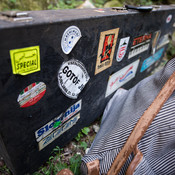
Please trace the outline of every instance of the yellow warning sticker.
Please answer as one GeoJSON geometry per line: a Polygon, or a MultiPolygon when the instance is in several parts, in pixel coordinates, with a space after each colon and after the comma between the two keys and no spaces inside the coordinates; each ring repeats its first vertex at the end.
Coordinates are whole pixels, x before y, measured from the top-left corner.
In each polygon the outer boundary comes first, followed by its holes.
{"type": "Polygon", "coordinates": [[[12,65],[13,74],[17,74],[24,75],[30,74],[35,72],[40,71],[40,53],[39,46],[32,46],[34,47],[30,47],[18,49],[10,50],[11,63],[12,65]]]}

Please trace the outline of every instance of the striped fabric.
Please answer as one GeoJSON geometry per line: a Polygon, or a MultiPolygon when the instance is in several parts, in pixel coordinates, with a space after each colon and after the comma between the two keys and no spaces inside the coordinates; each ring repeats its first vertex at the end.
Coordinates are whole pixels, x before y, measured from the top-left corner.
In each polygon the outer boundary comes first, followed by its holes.
{"type": "MultiPolygon", "coordinates": [[[[163,86],[170,76],[175,70],[175,59],[171,59],[162,70],[149,77],[145,79],[140,82],[130,90],[118,89],[107,105],[105,110],[103,116],[101,124],[100,129],[88,153],[83,157],[82,161],[81,170],[82,174],[87,174],[87,170],[86,163],[92,161],[96,159],[100,159],[100,174],[106,174],[115,158],[123,146],[131,132],[136,123],[143,113],[149,106],[157,95],[163,86]]],[[[146,174],[155,175],[153,174],[162,175],[166,175],[175,174],[175,91],[162,108],[148,129],[143,137],[139,142],[138,147],[144,155],[142,160],[135,170],[134,175],[142,175],[146,174]]],[[[125,173],[134,155],[132,153],[123,167],[119,174],[121,175],[125,173]]]]}

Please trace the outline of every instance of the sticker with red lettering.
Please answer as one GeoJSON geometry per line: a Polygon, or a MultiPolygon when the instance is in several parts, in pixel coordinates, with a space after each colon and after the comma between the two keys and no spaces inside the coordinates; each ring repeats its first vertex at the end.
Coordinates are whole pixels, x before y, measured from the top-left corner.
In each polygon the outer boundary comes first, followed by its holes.
{"type": "Polygon", "coordinates": [[[166,19],[166,23],[169,23],[172,19],[172,14],[168,15],[168,17],[166,19]]]}
{"type": "Polygon", "coordinates": [[[63,63],[60,68],[58,74],[58,84],[61,90],[66,96],[70,98],[75,99],[79,96],[78,95],[82,90],[85,86],[87,82],[88,82],[90,78],[87,71],[86,70],[84,65],[80,61],[73,59],[72,59],[68,61],[63,63]]]}
{"type": "Polygon", "coordinates": [[[133,43],[131,49],[129,53],[128,59],[129,59],[147,50],[149,49],[147,48],[149,48],[152,35],[151,33],[149,34],[147,34],[134,38],[133,43]]]}
{"type": "Polygon", "coordinates": [[[115,29],[110,30],[103,32],[101,32],[100,37],[98,52],[96,64],[95,75],[104,70],[108,68],[112,65],[113,58],[116,44],[119,30],[119,28],[117,28],[115,29]]]}
{"type": "Polygon", "coordinates": [[[122,38],[120,41],[117,54],[116,58],[119,63],[124,57],[126,53],[129,41],[130,37],[124,37],[126,38],[122,38]]]}
{"type": "Polygon", "coordinates": [[[138,60],[132,63],[115,73],[110,76],[108,82],[106,93],[105,97],[109,96],[111,94],[117,90],[119,88],[125,84],[133,78],[135,77],[136,73],[139,63],[140,60],[138,58],[138,60]]]}
{"type": "Polygon", "coordinates": [[[45,83],[41,82],[35,82],[28,86],[22,91],[18,97],[17,101],[19,104],[21,108],[23,108],[31,106],[38,102],[44,95],[46,91],[46,87],[45,83]]]}

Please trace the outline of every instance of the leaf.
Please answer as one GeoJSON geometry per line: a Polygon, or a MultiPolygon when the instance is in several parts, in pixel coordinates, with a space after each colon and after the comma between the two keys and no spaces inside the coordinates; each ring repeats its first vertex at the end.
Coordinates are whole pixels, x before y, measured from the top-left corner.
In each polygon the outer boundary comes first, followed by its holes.
{"type": "Polygon", "coordinates": [[[82,147],[85,151],[87,149],[88,145],[85,141],[84,141],[80,143],[80,147],[82,147]]]}
{"type": "Polygon", "coordinates": [[[83,134],[84,133],[86,135],[88,135],[88,132],[91,130],[87,127],[86,127],[81,130],[83,134]]]}
{"type": "Polygon", "coordinates": [[[76,141],[80,141],[81,137],[83,137],[82,133],[80,131],[76,137],[75,136],[76,141]]]}

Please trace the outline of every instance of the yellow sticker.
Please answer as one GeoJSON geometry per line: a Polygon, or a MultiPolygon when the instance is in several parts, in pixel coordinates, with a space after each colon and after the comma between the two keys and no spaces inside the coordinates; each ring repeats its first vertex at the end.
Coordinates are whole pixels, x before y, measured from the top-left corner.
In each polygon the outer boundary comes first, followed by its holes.
{"type": "Polygon", "coordinates": [[[25,75],[39,71],[40,71],[40,53],[39,46],[32,46],[34,47],[30,47],[19,49],[10,50],[11,63],[12,65],[13,74],[16,74],[25,75]]]}
{"type": "Polygon", "coordinates": [[[102,32],[101,31],[100,38],[98,52],[96,63],[95,75],[104,70],[110,67],[112,64],[115,48],[118,36],[119,28],[114,29],[110,30],[102,32]]]}

